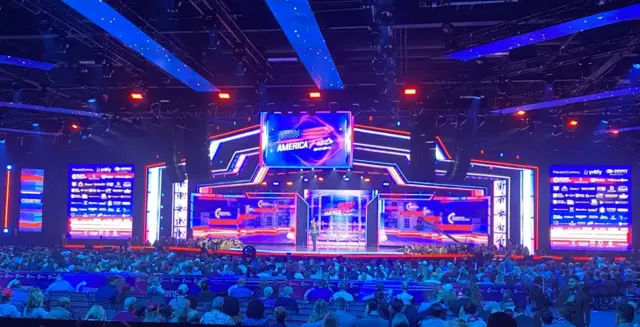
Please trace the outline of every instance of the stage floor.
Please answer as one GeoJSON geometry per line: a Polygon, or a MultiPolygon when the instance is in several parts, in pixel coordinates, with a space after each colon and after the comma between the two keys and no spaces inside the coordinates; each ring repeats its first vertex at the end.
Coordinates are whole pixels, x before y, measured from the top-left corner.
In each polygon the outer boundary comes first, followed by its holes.
{"type": "MultiPolygon", "coordinates": [[[[306,248],[302,247],[296,247],[292,245],[284,245],[266,244],[264,245],[252,245],[256,248],[257,256],[281,257],[289,255],[294,258],[331,257],[340,256],[346,258],[360,258],[375,259],[392,258],[396,259],[401,258],[432,258],[436,257],[441,258],[453,258],[460,257],[460,255],[451,255],[447,254],[439,255],[409,255],[402,252],[400,248],[394,247],[367,248],[363,246],[359,247],[352,246],[348,248],[343,247],[327,246],[318,245],[316,252],[310,247],[306,248]]],[[[226,254],[242,254],[242,248],[233,248],[229,250],[216,251],[217,253],[226,254]]]]}

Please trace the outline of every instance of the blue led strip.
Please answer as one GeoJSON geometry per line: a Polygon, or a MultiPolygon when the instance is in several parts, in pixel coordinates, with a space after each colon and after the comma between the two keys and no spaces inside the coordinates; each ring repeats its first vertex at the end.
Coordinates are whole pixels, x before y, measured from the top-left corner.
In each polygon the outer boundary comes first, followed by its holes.
{"type": "Polygon", "coordinates": [[[215,92],[219,91],[216,87],[180,60],[174,55],[124,17],[102,0],[61,0],[65,3],[132,49],[160,68],[192,89],[199,92],[215,92]]]}
{"type": "Polygon", "coordinates": [[[62,108],[52,107],[48,107],[37,105],[9,102],[0,101],[0,107],[29,110],[47,112],[59,113],[64,114],[81,116],[97,118],[101,118],[103,114],[93,112],[78,110],[62,108]]]}
{"type": "Polygon", "coordinates": [[[630,6],[593,15],[577,19],[556,25],[520,35],[469,48],[449,54],[450,58],[466,61],[522,47],[529,45],[554,39],[576,33],[608,25],[636,19],[640,18],[640,4],[630,6]]]}
{"type": "Polygon", "coordinates": [[[268,6],[284,32],[289,41],[312,78],[314,82],[319,89],[344,89],[344,85],[326,44],[316,20],[308,0],[266,0],[268,6]]]}
{"type": "Polygon", "coordinates": [[[543,102],[524,105],[516,107],[507,108],[503,109],[493,110],[494,113],[509,114],[519,111],[526,111],[550,108],[551,107],[558,107],[578,103],[592,101],[602,100],[616,97],[640,94],[640,87],[631,87],[629,88],[621,89],[575,97],[562,99],[543,102]]]}
{"type": "Polygon", "coordinates": [[[0,55],[0,65],[8,65],[41,70],[48,71],[55,67],[57,64],[51,63],[38,61],[17,57],[4,55],[0,55]]]}
{"type": "Polygon", "coordinates": [[[62,133],[53,132],[49,132],[30,130],[26,130],[10,128],[0,128],[0,132],[12,132],[16,133],[29,134],[47,136],[60,136],[61,134],[62,133]]]}

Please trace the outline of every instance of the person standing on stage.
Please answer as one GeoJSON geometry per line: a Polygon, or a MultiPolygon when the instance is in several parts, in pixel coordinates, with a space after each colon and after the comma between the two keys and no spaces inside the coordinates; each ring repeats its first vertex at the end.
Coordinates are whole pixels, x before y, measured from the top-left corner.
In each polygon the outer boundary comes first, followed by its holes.
{"type": "Polygon", "coordinates": [[[569,277],[568,284],[568,289],[560,293],[557,300],[557,306],[567,312],[572,312],[571,317],[564,317],[577,327],[584,327],[590,325],[590,302],[589,295],[579,288],[579,280],[577,276],[573,275],[569,277]]]}
{"type": "Polygon", "coordinates": [[[314,219],[313,221],[312,219],[311,224],[310,234],[313,246],[313,251],[317,251],[317,239],[319,231],[318,228],[317,223],[314,219]]]}

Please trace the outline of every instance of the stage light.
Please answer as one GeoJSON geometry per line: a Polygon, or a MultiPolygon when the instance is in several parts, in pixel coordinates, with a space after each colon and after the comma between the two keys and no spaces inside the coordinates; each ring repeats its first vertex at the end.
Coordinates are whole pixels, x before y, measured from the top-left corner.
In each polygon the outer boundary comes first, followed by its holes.
{"type": "Polygon", "coordinates": [[[399,121],[397,121],[396,124],[396,126],[401,126],[401,122],[399,121]]]}
{"type": "Polygon", "coordinates": [[[350,181],[350,178],[346,176],[345,175],[343,179],[345,180],[343,181],[348,181],[346,182],[350,181]]]}
{"type": "Polygon", "coordinates": [[[262,182],[261,185],[265,186],[268,184],[266,182],[262,182]]]}
{"type": "Polygon", "coordinates": [[[318,177],[318,180],[321,182],[325,181],[324,180],[324,178],[322,177],[318,177]]]}
{"type": "Polygon", "coordinates": [[[516,155],[516,159],[519,160],[520,159],[520,155],[516,155]]]}
{"type": "Polygon", "coordinates": [[[640,70],[640,63],[634,63],[632,66],[634,69],[639,70],[640,70]]]}
{"type": "Polygon", "coordinates": [[[3,231],[5,234],[9,232],[9,231],[6,227],[3,231]]]}
{"type": "Polygon", "coordinates": [[[78,126],[80,125],[74,124],[69,125],[71,126],[71,129],[76,130],[77,130],[81,127],[78,126]]]}
{"type": "Polygon", "coordinates": [[[578,122],[578,121],[574,119],[570,119],[568,122],[568,126],[571,128],[573,128],[577,127],[579,123],[578,122]]]}
{"type": "Polygon", "coordinates": [[[286,183],[287,186],[292,186],[293,184],[293,182],[289,181],[287,182],[286,183]]]}
{"type": "Polygon", "coordinates": [[[368,119],[370,122],[373,121],[373,116],[369,116],[368,119]]]}
{"type": "Polygon", "coordinates": [[[522,110],[520,110],[516,112],[516,115],[519,117],[524,117],[526,115],[526,111],[522,110]]]}
{"type": "Polygon", "coordinates": [[[390,186],[390,183],[388,182],[384,182],[383,181],[382,186],[386,187],[390,186]]]}
{"type": "Polygon", "coordinates": [[[364,178],[364,182],[367,183],[369,183],[371,181],[370,178],[364,178]]]}
{"type": "Polygon", "coordinates": [[[231,99],[231,97],[229,93],[223,92],[219,92],[218,94],[218,98],[221,100],[227,100],[231,99]]]}
{"type": "Polygon", "coordinates": [[[616,129],[612,130],[609,132],[613,135],[615,135],[619,134],[620,131],[616,129]]]}
{"type": "Polygon", "coordinates": [[[144,97],[142,93],[137,92],[133,92],[129,94],[130,98],[131,99],[136,101],[140,101],[144,99],[144,97]]]}
{"type": "Polygon", "coordinates": [[[309,182],[309,179],[307,178],[303,178],[304,183],[305,182],[309,182]]]}
{"type": "Polygon", "coordinates": [[[485,152],[482,148],[480,151],[480,154],[484,154],[485,152]]]}
{"type": "Polygon", "coordinates": [[[319,92],[309,92],[309,98],[312,99],[320,99],[321,97],[321,93],[319,92]]]}
{"type": "Polygon", "coordinates": [[[34,127],[39,127],[39,123],[35,122],[32,124],[32,127],[36,128],[34,127]]]}
{"type": "Polygon", "coordinates": [[[271,184],[274,186],[279,186],[280,183],[276,181],[275,181],[271,184]]]}
{"type": "Polygon", "coordinates": [[[408,88],[404,89],[404,95],[417,95],[417,89],[413,88],[408,88]]]}
{"type": "Polygon", "coordinates": [[[7,165],[6,168],[7,170],[11,170],[12,168],[12,166],[11,165],[7,165]]]}

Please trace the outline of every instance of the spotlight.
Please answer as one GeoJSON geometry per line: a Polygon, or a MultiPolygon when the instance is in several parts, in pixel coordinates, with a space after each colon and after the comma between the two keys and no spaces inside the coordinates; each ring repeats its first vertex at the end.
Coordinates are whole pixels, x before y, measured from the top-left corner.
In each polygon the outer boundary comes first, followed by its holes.
{"type": "Polygon", "coordinates": [[[231,97],[229,93],[225,92],[219,92],[218,94],[218,98],[221,100],[227,100],[231,99],[231,97]]]}
{"type": "Polygon", "coordinates": [[[404,92],[404,95],[410,96],[417,95],[417,89],[413,88],[405,88],[403,94],[404,92]]]}
{"type": "Polygon", "coordinates": [[[521,117],[527,116],[526,115],[526,111],[522,110],[520,110],[516,112],[516,116],[521,117]]]}
{"type": "Polygon", "coordinates": [[[144,99],[144,95],[142,93],[138,92],[131,92],[129,95],[130,99],[136,101],[142,101],[144,99]]]}
{"type": "Polygon", "coordinates": [[[287,182],[286,183],[287,186],[292,186],[293,184],[293,182],[289,181],[287,182]]]}
{"type": "Polygon", "coordinates": [[[307,178],[303,178],[304,183],[305,182],[309,182],[309,179],[307,178]]]}
{"type": "Polygon", "coordinates": [[[316,91],[314,92],[309,92],[309,98],[312,99],[321,99],[321,93],[316,91]]]}
{"type": "Polygon", "coordinates": [[[271,185],[275,186],[279,186],[280,183],[277,181],[275,181],[271,183],[273,184],[271,185]]]}
{"type": "Polygon", "coordinates": [[[318,177],[318,180],[321,182],[325,181],[324,180],[324,178],[322,177],[318,177]]]}
{"type": "Polygon", "coordinates": [[[39,123],[35,122],[32,124],[32,127],[36,128],[34,127],[39,127],[39,123]]]}
{"type": "Polygon", "coordinates": [[[5,228],[3,231],[5,234],[9,232],[9,230],[5,228]]]}
{"type": "Polygon", "coordinates": [[[344,176],[343,180],[344,178],[344,181],[350,181],[350,178],[346,176],[344,176]]]}
{"type": "Polygon", "coordinates": [[[71,129],[73,130],[77,130],[81,127],[80,126],[74,123],[70,125],[71,129]]]}
{"type": "Polygon", "coordinates": [[[11,170],[12,168],[12,166],[11,165],[7,165],[6,168],[7,170],[11,170]]]}
{"type": "Polygon", "coordinates": [[[573,129],[577,127],[579,123],[578,122],[578,121],[574,119],[570,119],[569,121],[568,119],[567,126],[571,129],[573,129]]]}
{"type": "Polygon", "coordinates": [[[262,182],[261,184],[262,186],[266,186],[268,184],[266,182],[262,182]]]}
{"type": "Polygon", "coordinates": [[[384,182],[383,181],[382,186],[386,187],[390,186],[390,183],[388,182],[384,182]]]}
{"type": "Polygon", "coordinates": [[[612,130],[609,132],[613,135],[616,135],[620,133],[620,131],[616,129],[612,130]]]}
{"type": "Polygon", "coordinates": [[[367,183],[368,183],[372,180],[369,178],[364,178],[364,182],[367,183]]]}
{"type": "Polygon", "coordinates": [[[640,63],[635,63],[632,65],[633,69],[640,70],[640,63]]]}

